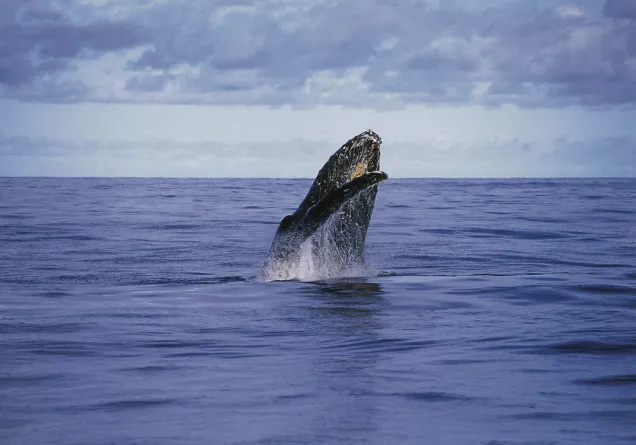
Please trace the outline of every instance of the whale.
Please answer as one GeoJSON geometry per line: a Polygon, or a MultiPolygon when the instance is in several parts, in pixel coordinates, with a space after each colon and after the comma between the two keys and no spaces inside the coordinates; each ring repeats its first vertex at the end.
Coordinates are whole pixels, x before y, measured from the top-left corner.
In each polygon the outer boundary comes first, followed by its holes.
{"type": "Polygon", "coordinates": [[[357,266],[363,266],[366,236],[373,211],[379,184],[388,179],[388,175],[380,170],[380,148],[382,141],[379,135],[370,129],[349,140],[331,156],[319,171],[307,194],[294,212],[282,219],[275,234],[260,274],[263,281],[302,280],[301,262],[309,256],[312,268],[333,275],[357,266]]]}

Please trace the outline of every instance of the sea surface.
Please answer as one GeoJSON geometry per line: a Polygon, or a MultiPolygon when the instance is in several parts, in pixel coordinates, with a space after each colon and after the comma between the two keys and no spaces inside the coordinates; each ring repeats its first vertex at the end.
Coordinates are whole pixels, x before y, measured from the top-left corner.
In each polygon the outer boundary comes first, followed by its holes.
{"type": "Polygon", "coordinates": [[[165,444],[636,444],[636,179],[502,180],[390,180],[381,184],[367,240],[369,271],[362,276],[309,282],[260,282],[257,276],[278,223],[304,196],[312,180],[148,179],[48,179],[0,178],[0,441],[1,445],[74,444],[160,445],[165,444]]]}

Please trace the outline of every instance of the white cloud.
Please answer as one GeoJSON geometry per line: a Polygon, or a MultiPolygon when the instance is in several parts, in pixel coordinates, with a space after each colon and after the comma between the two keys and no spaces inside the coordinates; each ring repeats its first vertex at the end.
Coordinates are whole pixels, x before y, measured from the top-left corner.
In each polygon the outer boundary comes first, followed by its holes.
{"type": "MultiPolygon", "coordinates": [[[[296,139],[283,142],[225,143],[212,140],[195,143],[178,143],[173,141],[157,140],[140,143],[123,141],[106,143],[97,141],[71,142],[56,140],[0,136],[0,157],[3,161],[0,171],[0,175],[107,176],[230,177],[313,177],[326,160],[345,140],[336,144],[328,140],[308,140],[296,139]]],[[[636,176],[636,141],[628,137],[614,137],[579,140],[563,137],[544,141],[501,135],[476,139],[468,142],[449,136],[422,139],[417,142],[387,142],[383,144],[382,167],[391,177],[479,177],[636,176]]]]}

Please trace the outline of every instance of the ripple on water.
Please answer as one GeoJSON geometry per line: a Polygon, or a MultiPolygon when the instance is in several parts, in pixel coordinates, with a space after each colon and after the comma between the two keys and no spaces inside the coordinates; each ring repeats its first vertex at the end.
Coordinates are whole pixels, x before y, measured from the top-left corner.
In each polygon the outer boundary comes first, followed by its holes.
{"type": "Polygon", "coordinates": [[[560,353],[567,354],[636,354],[636,343],[627,342],[625,343],[616,343],[586,340],[572,341],[555,343],[536,348],[528,352],[539,354],[556,354],[560,353]]]}
{"type": "MultiPolygon", "coordinates": [[[[88,324],[73,322],[43,323],[39,324],[35,323],[15,322],[15,323],[0,325],[0,333],[10,333],[27,334],[31,333],[38,334],[67,334],[79,332],[88,328],[88,324]]],[[[42,344],[46,344],[46,340],[42,340],[42,344]]]]}
{"type": "Polygon", "coordinates": [[[475,398],[442,392],[427,391],[423,392],[416,392],[394,393],[387,394],[387,395],[400,397],[411,400],[430,402],[468,402],[478,400],[475,398]]]}
{"type": "Polygon", "coordinates": [[[530,240],[557,239],[567,238],[569,237],[566,233],[562,232],[537,231],[519,230],[498,229],[482,228],[468,228],[462,231],[473,235],[471,236],[500,237],[506,237],[530,240]]]}
{"type": "Polygon", "coordinates": [[[0,375],[0,388],[4,387],[7,388],[12,388],[16,386],[21,387],[31,387],[41,385],[47,386],[51,384],[60,383],[58,382],[69,377],[63,374],[7,374],[5,375],[0,375]]]}
{"type": "Polygon", "coordinates": [[[63,411],[70,412],[76,412],[80,413],[86,411],[98,411],[115,412],[137,410],[163,406],[181,403],[181,401],[177,399],[165,398],[148,398],[146,399],[123,399],[99,403],[87,405],[79,405],[62,409],[63,411]]]}
{"type": "Polygon", "coordinates": [[[635,287],[619,285],[613,285],[601,284],[597,285],[593,284],[586,285],[579,285],[572,287],[577,291],[595,294],[617,294],[636,295],[636,289],[635,287]]]}
{"type": "Polygon", "coordinates": [[[138,366],[132,367],[120,368],[119,371],[124,372],[136,373],[147,374],[152,374],[171,371],[178,371],[186,368],[185,366],[173,365],[148,365],[144,366],[138,366]]]}
{"type": "Polygon", "coordinates": [[[377,353],[406,352],[428,348],[439,345],[442,342],[430,340],[417,340],[399,339],[385,338],[383,339],[361,340],[348,341],[341,343],[329,344],[325,347],[336,349],[344,350],[352,352],[377,353]]]}
{"type": "Polygon", "coordinates": [[[587,385],[602,386],[619,386],[636,385],[636,374],[629,374],[625,375],[619,375],[599,377],[595,378],[587,379],[576,380],[575,383],[587,385]]]}
{"type": "Polygon", "coordinates": [[[33,342],[29,345],[25,345],[25,350],[31,354],[37,356],[50,356],[73,357],[81,358],[92,357],[103,355],[103,345],[94,343],[88,343],[69,341],[47,341],[43,340],[33,342]]]}
{"type": "MultiPolygon", "coordinates": [[[[58,298],[69,297],[73,295],[69,292],[53,290],[50,291],[42,292],[36,295],[46,298],[58,298]]],[[[55,267],[50,269],[55,270],[55,267]]]]}

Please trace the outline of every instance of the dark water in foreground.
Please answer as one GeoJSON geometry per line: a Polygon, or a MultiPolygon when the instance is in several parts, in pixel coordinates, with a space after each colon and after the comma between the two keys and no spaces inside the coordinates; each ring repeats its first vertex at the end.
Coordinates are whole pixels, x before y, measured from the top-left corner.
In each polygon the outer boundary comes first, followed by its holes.
{"type": "Polygon", "coordinates": [[[449,444],[636,444],[636,180],[520,180],[502,181],[390,180],[381,186],[368,240],[368,257],[379,276],[317,283],[254,281],[279,220],[304,197],[309,180],[190,180],[0,179],[0,444],[449,444]]]}

